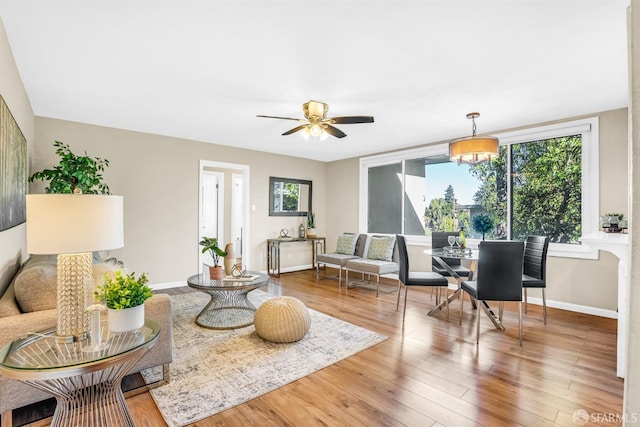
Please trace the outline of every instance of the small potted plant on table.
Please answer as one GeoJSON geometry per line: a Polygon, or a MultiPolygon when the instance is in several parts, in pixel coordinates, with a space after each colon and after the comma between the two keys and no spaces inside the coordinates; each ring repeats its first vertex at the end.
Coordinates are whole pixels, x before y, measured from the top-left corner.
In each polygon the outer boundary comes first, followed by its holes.
{"type": "Polygon", "coordinates": [[[213,266],[209,266],[209,271],[210,279],[215,280],[221,280],[223,277],[223,270],[219,263],[221,257],[226,257],[228,253],[218,247],[218,242],[217,238],[203,237],[199,244],[199,245],[203,246],[202,253],[209,252],[212,258],[213,262],[213,266]]]}
{"type": "Polygon", "coordinates": [[[492,219],[489,215],[483,214],[478,214],[473,219],[473,226],[474,230],[482,234],[482,240],[485,240],[485,233],[493,229],[494,223],[492,219]]]}
{"type": "Polygon", "coordinates": [[[315,214],[312,212],[308,212],[307,217],[307,237],[310,238],[315,238],[316,236],[315,214]]]}
{"type": "Polygon", "coordinates": [[[124,274],[119,270],[113,275],[107,274],[102,285],[98,286],[94,294],[96,300],[101,301],[105,304],[108,310],[108,320],[109,328],[112,332],[117,333],[132,331],[138,329],[144,325],[144,302],[153,295],[151,288],[147,285],[148,279],[145,273],[142,273],[139,278],[135,278],[135,273],[128,274],[124,274]]]}

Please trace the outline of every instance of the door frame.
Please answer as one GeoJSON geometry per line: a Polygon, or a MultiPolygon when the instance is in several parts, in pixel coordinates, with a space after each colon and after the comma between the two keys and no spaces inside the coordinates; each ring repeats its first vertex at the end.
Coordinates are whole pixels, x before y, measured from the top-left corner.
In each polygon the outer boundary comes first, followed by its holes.
{"type": "MultiPolygon", "coordinates": [[[[243,256],[243,264],[250,267],[250,252],[248,251],[250,236],[249,218],[250,184],[250,166],[248,165],[206,160],[199,160],[199,184],[198,189],[199,193],[198,202],[198,228],[197,233],[198,237],[202,228],[202,219],[201,215],[202,209],[202,193],[203,175],[205,168],[213,168],[237,170],[242,171],[243,183],[243,202],[244,210],[242,213],[242,227],[244,231],[242,241],[242,245],[241,249],[243,256]]],[[[196,271],[200,271],[201,267],[200,256],[201,250],[199,245],[197,258],[198,263],[196,271]]],[[[221,202],[224,204],[224,200],[221,202]]]]}

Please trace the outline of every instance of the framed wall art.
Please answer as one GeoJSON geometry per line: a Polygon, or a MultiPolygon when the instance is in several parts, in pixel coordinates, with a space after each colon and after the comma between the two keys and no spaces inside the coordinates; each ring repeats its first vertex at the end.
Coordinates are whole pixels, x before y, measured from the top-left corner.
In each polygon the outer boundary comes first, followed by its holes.
{"type": "Polygon", "coordinates": [[[26,222],[27,167],[27,147],[26,140],[4,100],[0,95],[0,232],[26,222]]]}

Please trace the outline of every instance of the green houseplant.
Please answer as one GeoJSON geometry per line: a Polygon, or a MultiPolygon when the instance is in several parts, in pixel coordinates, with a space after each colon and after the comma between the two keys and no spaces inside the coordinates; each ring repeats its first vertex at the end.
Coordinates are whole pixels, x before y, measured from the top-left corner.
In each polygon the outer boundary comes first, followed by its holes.
{"type": "Polygon", "coordinates": [[[135,330],[143,326],[144,322],[144,302],[153,295],[151,288],[147,285],[148,279],[144,272],[137,279],[135,273],[124,274],[119,269],[114,275],[106,274],[103,284],[97,287],[94,293],[95,299],[101,301],[106,305],[108,312],[109,329],[113,332],[120,333],[135,330]]]}
{"type": "Polygon", "coordinates": [[[214,265],[210,267],[210,278],[216,280],[222,279],[222,268],[223,267],[219,266],[220,257],[224,257],[227,256],[227,252],[218,247],[218,239],[210,237],[203,237],[199,243],[202,247],[202,253],[209,252],[212,258],[214,265]]]}
{"type": "Polygon", "coordinates": [[[312,238],[316,237],[315,220],[315,216],[314,212],[309,211],[307,214],[307,237],[312,238]]]}
{"type": "Polygon", "coordinates": [[[474,230],[482,234],[482,240],[485,240],[485,233],[489,231],[494,228],[494,223],[492,219],[489,215],[483,214],[478,214],[473,219],[473,226],[474,230]]]}
{"type": "Polygon", "coordinates": [[[70,193],[99,194],[109,194],[110,191],[108,185],[104,181],[102,173],[109,164],[109,160],[97,157],[93,158],[86,155],[82,156],[78,156],[73,153],[68,145],[56,140],[53,145],[57,148],[55,152],[60,158],[60,163],[52,169],[46,169],[36,172],[29,177],[29,182],[36,180],[49,181],[49,185],[45,188],[45,193],[55,193],[59,194],[70,193]]]}

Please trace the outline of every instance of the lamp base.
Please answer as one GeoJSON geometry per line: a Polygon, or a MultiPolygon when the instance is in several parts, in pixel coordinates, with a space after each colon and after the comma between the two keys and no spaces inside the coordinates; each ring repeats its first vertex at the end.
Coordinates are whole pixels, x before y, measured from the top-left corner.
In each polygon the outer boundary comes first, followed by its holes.
{"type": "Polygon", "coordinates": [[[57,258],[57,317],[56,342],[71,342],[87,339],[89,330],[89,314],[86,310],[88,302],[92,300],[93,286],[92,256],[90,252],[70,254],[60,254],[57,258]]]}

